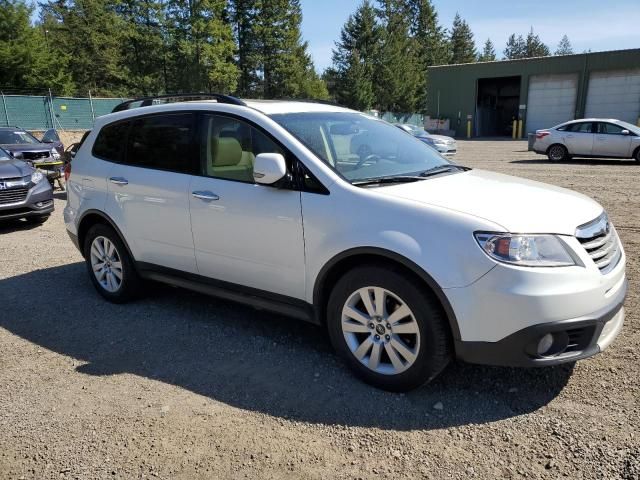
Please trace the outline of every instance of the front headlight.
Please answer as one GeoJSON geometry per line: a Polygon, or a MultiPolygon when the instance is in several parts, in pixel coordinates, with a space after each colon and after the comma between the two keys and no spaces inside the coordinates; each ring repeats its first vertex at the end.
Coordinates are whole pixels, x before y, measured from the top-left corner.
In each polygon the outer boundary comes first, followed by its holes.
{"type": "Polygon", "coordinates": [[[60,159],[61,155],[59,154],[57,150],[53,149],[51,153],[53,159],[57,160],[60,159]]]}
{"type": "Polygon", "coordinates": [[[32,173],[31,177],[31,181],[33,184],[37,184],[41,181],[43,180],[44,176],[40,171],[36,171],[32,173]]]}
{"type": "Polygon", "coordinates": [[[573,266],[576,262],[563,242],[556,235],[531,235],[492,233],[479,232],[475,234],[476,240],[487,255],[500,262],[522,266],[540,267],[573,266]]]}
{"type": "Polygon", "coordinates": [[[442,146],[446,145],[446,141],[438,139],[435,139],[434,142],[434,144],[442,146]]]}

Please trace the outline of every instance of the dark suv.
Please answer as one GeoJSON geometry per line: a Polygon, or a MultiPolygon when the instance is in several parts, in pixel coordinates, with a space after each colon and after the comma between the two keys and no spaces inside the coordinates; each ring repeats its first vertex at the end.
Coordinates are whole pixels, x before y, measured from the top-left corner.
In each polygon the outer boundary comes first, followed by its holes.
{"type": "Polygon", "coordinates": [[[13,157],[6,151],[0,148],[0,220],[9,219],[25,218],[30,221],[40,223],[46,220],[54,209],[53,192],[51,185],[47,182],[44,174],[28,163],[13,157]]]}

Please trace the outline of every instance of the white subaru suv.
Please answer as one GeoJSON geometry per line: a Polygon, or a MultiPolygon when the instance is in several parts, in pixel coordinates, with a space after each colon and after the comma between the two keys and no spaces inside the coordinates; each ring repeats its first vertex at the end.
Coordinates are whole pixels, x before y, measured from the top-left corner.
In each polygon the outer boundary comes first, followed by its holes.
{"type": "Polygon", "coordinates": [[[337,351],[361,378],[377,387],[397,391],[411,389],[437,376],[453,357],[473,363],[514,366],[548,366],[590,357],[606,348],[622,329],[627,286],[624,251],[615,230],[599,203],[572,191],[451,163],[425,144],[387,123],[350,109],[321,103],[281,101],[245,101],[222,95],[212,95],[210,100],[163,102],[163,98],[130,101],[116,108],[117,112],[99,118],[75,156],[69,178],[68,201],[64,213],[68,233],[85,258],[89,275],[98,292],[110,302],[124,302],[135,297],[146,278],[267,309],[325,326],[337,351]],[[371,138],[370,149],[357,148],[371,138]]]}

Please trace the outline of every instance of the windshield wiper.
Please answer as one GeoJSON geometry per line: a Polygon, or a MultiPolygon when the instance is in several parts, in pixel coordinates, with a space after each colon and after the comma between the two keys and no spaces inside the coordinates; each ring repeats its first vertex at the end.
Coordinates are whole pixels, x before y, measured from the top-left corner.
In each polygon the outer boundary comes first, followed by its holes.
{"type": "Polygon", "coordinates": [[[465,171],[471,170],[471,168],[455,164],[448,164],[446,165],[439,165],[431,168],[424,171],[419,174],[423,178],[431,176],[449,172],[455,169],[465,171]]]}
{"type": "Polygon", "coordinates": [[[387,177],[370,178],[351,182],[355,186],[379,185],[383,184],[404,183],[408,183],[417,181],[424,180],[424,176],[389,176],[387,177]]]}

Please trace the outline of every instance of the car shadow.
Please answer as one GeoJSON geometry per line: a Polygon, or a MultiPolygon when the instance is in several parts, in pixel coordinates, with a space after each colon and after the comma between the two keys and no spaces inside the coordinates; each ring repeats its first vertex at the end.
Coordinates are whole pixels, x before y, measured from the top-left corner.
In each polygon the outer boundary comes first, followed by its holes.
{"type": "Polygon", "coordinates": [[[638,167],[639,163],[631,159],[628,160],[624,159],[597,159],[575,158],[569,160],[555,161],[551,161],[545,158],[540,158],[536,159],[529,159],[513,160],[508,163],[515,164],[551,164],[574,165],[608,165],[633,166],[638,167]]]}
{"type": "Polygon", "coordinates": [[[67,198],[67,191],[65,190],[63,191],[59,190],[55,190],[53,194],[54,198],[58,200],[66,200],[67,198]]]}
{"type": "Polygon", "coordinates": [[[543,369],[511,369],[452,364],[435,382],[406,394],[394,394],[375,389],[358,381],[333,353],[323,329],[312,325],[167,286],[152,284],[148,297],[124,306],[107,303],[93,289],[82,262],[35,271],[0,280],[0,327],[40,346],[78,360],[76,370],[82,374],[102,376],[130,373],[174,385],[239,408],[297,421],[403,430],[444,428],[459,425],[490,422],[535,411],[555,398],[567,383],[573,371],[572,365],[543,369]],[[33,285],[55,285],[56,295],[48,295],[46,308],[34,307],[33,298],[28,293],[33,285]]]}
{"type": "Polygon", "coordinates": [[[7,220],[0,220],[0,235],[2,235],[18,231],[23,231],[30,230],[41,227],[42,224],[34,223],[30,222],[25,219],[11,219],[7,220]]]}

